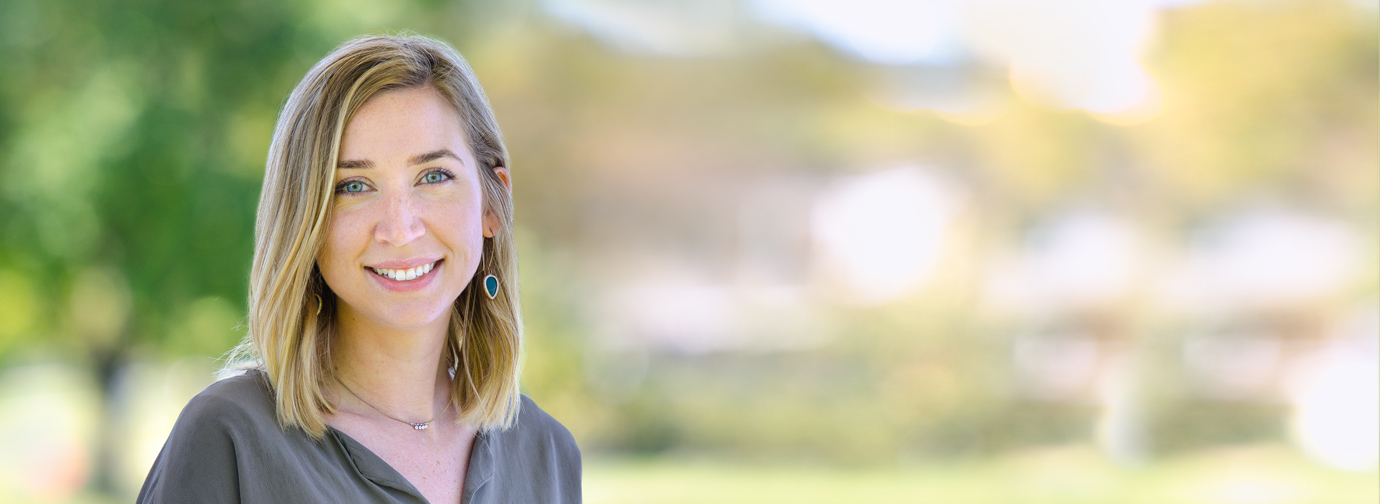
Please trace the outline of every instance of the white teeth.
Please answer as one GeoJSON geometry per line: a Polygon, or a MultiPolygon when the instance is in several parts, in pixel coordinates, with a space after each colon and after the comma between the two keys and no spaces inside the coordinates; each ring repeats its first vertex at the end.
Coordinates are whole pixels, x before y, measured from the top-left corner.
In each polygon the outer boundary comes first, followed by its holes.
{"type": "Polygon", "coordinates": [[[410,281],[425,275],[433,269],[436,263],[427,264],[408,269],[392,269],[370,268],[379,275],[398,281],[410,281]]]}

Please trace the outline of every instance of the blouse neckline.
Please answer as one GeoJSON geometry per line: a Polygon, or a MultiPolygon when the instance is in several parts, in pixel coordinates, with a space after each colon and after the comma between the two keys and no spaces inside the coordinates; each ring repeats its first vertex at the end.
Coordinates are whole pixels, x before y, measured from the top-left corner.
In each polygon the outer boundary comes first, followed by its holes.
{"type": "MultiPolygon", "coordinates": [[[[387,462],[364,445],[347,434],[332,426],[327,425],[328,430],[336,440],[359,475],[379,485],[396,489],[414,496],[423,502],[427,502],[421,492],[387,462]]],[[[482,429],[476,433],[470,452],[461,499],[462,504],[471,502],[474,494],[493,478],[495,461],[490,432],[482,429]]]]}

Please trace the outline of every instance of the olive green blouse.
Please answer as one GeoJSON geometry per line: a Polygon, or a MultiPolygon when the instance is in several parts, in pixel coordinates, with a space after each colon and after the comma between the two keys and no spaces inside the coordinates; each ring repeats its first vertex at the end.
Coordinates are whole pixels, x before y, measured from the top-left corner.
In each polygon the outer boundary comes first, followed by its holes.
{"type": "MultiPolygon", "coordinates": [[[[330,427],[323,438],[315,442],[301,429],[281,429],[276,421],[273,396],[263,372],[253,371],[212,384],[187,403],[145,481],[136,502],[149,503],[427,503],[421,493],[385,461],[345,433],[330,427]]],[[[581,460],[579,450],[570,432],[523,394],[517,425],[504,431],[479,431],[472,445],[461,503],[581,503],[581,460]]]]}

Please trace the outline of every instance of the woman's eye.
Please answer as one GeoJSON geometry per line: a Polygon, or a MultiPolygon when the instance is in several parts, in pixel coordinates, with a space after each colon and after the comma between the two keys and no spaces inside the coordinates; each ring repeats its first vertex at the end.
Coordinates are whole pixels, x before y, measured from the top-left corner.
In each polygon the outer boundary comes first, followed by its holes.
{"type": "Polygon", "coordinates": [[[368,187],[364,182],[357,180],[351,180],[353,181],[348,181],[337,187],[337,192],[350,193],[357,193],[366,191],[368,187]]]}
{"type": "Polygon", "coordinates": [[[423,177],[422,182],[425,183],[432,184],[442,182],[453,178],[447,173],[439,170],[426,173],[423,177]]]}

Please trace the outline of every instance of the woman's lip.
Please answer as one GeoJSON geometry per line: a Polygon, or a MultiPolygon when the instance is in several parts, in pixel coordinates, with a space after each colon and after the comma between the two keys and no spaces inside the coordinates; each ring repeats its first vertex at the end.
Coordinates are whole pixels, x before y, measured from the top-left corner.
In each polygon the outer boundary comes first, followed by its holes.
{"type": "Polygon", "coordinates": [[[373,264],[369,264],[365,266],[366,268],[389,269],[395,270],[400,269],[408,269],[428,264],[435,263],[441,260],[440,256],[432,258],[416,258],[401,260],[391,260],[373,264]]]}
{"type": "Polygon", "coordinates": [[[412,280],[404,281],[395,280],[381,275],[369,269],[369,275],[383,287],[389,291],[398,292],[407,292],[420,290],[425,288],[434,282],[436,277],[439,276],[439,271],[444,265],[444,261],[439,261],[431,270],[422,276],[412,280]]]}

